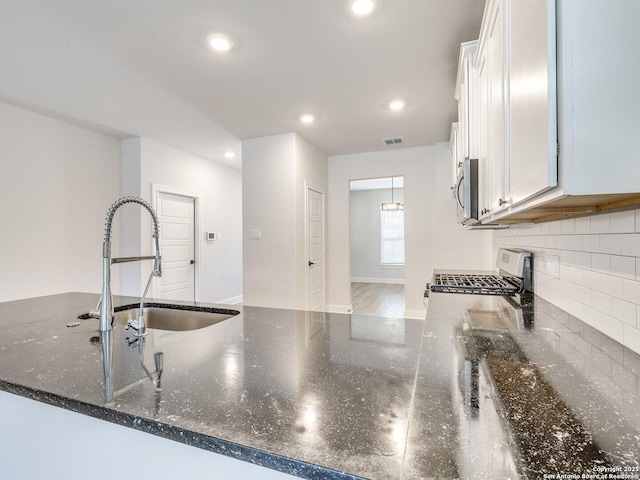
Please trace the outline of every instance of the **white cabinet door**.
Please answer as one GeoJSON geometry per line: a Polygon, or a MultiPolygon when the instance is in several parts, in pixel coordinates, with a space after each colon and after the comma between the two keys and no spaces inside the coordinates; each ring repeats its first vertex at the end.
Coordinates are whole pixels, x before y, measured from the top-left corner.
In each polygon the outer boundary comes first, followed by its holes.
{"type": "Polygon", "coordinates": [[[478,205],[479,219],[481,220],[491,215],[491,172],[489,155],[488,116],[489,111],[488,90],[488,78],[486,66],[486,61],[482,61],[478,67],[479,81],[479,106],[478,121],[479,125],[478,138],[478,205]]]}
{"type": "Polygon", "coordinates": [[[460,159],[464,160],[465,158],[478,159],[478,73],[474,65],[476,55],[477,51],[478,41],[471,42],[466,42],[461,45],[458,67],[455,97],[458,102],[459,148],[460,159]]]}
{"type": "Polygon", "coordinates": [[[507,151],[507,126],[506,117],[507,101],[505,89],[505,61],[506,57],[505,20],[505,0],[489,0],[486,6],[480,35],[477,67],[480,75],[481,93],[481,111],[484,116],[482,123],[486,123],[486,128],[481,126],[483,139],[481,141],[487,161],[481,163],[480,168],[485,168],[485,175],[481,171],[480,175],[486,178],[486,190],[489,194],[487,207],[492,215],[505,208],[504,191],[504,174],[507,151]]]}
{"type": "Polygon", "coordinates": [[[508,73],[507,77],[508,151],[504,171],[505,198],[509,206],[516,204],[557,185],[556,81],[555,0],[508,0],[506,4],[508,57],[505,63],[508,73]]]}

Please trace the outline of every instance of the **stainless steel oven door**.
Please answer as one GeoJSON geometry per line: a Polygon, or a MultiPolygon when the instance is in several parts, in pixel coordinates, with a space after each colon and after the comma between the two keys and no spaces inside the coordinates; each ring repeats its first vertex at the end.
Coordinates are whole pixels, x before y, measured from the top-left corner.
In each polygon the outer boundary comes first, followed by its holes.
{"type": "Polygon", "coordinates": [[[459,174],[454,195],[457,205],[457,211],[458,223],[465,225],[473,225],[479,222],[478,217],[478,159],[465,159],[459,174]]]}

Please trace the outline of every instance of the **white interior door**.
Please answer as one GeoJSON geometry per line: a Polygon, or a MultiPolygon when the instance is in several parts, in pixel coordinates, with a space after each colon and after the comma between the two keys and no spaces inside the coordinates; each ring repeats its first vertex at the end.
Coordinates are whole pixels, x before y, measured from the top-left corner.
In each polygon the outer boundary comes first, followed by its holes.
{"type": "Polygon", "coordinates": [[[159,298],[166,300],[178,300],[195,301],[195,198],[162,192],[158,192],[157,203],[157,212],[160,224],[160,247],[162,259],[162,275],[159,280],[159,298]]]}
{"type": "Polygon", "coordinates": [[[307,232],[307,278],[307,310],[320,311],[324,310],[324,272],[323,239],[324,222],[323,213],[323,194],[310,188],[307,188],[307,216],[307,224],[306,228],[307,232]]]}

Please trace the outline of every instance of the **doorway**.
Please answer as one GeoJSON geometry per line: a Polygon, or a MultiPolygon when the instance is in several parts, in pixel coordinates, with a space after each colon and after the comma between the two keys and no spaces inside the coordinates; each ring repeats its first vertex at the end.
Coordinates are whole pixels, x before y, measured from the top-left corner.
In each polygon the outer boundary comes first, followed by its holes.
{"type": "Polygon", "coordinates": [[[403,316],[405,307],[404,288],[404,180],[403,176],[387,177],[356,180],[350,180],[349,224],[350,234],[351,303],[353,313],[358,314],[398,318],[403,316]]]}
{"type": "Polygon", "coordinates": [[[191,194],[185,194],[176,189],[165,187],[154,187],[155,208],[157,213],[160,227],[160,248],[162,259],[162,276],[155,281],[154,297],[164,300],[197,301],[197,256],[198,252],[196,238],[198,197],[191,194]]]}

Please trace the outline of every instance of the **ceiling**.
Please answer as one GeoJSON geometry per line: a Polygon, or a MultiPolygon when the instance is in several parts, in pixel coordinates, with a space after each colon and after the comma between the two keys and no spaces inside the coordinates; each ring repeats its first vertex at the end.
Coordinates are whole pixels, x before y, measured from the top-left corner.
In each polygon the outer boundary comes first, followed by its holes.
{"type": "Polygon", "coordinates": [[[145,136],[189,152],[240,167],[241,140],[296,131],[329,156],[432,144],[449,138],[450,125],[456,116],[456,104],[453,98],[459,43],[477,38],[485,0],[379,0],[373,15],[362,19],[350,13],[347,0],[55,0],[1,0],[0,5],[0,100],[119,137],[145,136]],[[221,30],[234,39],[234,49],[225,55],[213,52],[205,44],[207,34],[221,30]],[[391,112],[386,105],[395,98],[404,98],[407,106],[400,112],[391,112]],[[298,116],[310,112],[318,117],[314,123],[303,126],[298,116]],[[384,146],[382,138],[403,136],[402,145],[384,146]],[[233,161],[222,157],[225,149],[239,153],[233,161]]]}

